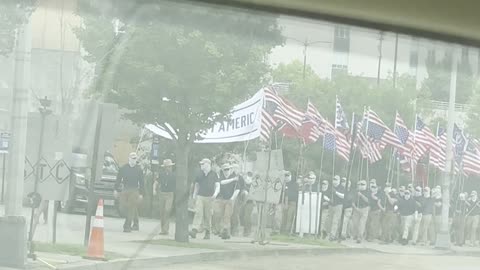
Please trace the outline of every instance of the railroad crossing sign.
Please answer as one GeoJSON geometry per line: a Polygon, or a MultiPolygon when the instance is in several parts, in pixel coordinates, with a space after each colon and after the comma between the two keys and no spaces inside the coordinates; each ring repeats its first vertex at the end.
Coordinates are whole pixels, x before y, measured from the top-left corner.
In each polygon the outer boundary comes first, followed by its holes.
{"type": "Polygon", "coordinates": [[[61,184],[69,179],[71,173],[71,169],[63,159],[61,159],[54,164],[49,172],[51,177],[53,177],[58,184],[61,184]]]}

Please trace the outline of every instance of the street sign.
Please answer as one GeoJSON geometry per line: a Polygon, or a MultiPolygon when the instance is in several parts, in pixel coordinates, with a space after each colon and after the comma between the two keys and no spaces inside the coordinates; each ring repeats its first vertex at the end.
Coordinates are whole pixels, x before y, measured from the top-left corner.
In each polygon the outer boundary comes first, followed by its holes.
{"type": "Polygon", "coordinates": [[[0,154],[6,154],[8,153],[10,137],[10,133],[2,132],[4,133],[0,133],[0,154]]]}

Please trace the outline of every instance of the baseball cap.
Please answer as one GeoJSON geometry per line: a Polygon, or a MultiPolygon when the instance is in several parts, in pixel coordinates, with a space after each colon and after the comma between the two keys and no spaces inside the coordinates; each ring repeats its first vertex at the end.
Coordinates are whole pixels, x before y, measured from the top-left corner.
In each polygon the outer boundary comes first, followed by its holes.
{"type": "Polygon", "coordinates": [[[132,159],[137,159],[138,157],[136,153],[137,152],[132,152],[129,154],[129,158],[132,159]]]}
{"type": "Polygon", "coordinates": [[[199,163],[201,165],[206,163],[211,164],[211,160],[207,158],[203,158],[199,163]]]}
{"type": "Polygon", "coordinates": [[[232,167],[233,166],[228,163],[226,163],[222,165],[221,168],[223,170],[231,169],[232,167]]]}

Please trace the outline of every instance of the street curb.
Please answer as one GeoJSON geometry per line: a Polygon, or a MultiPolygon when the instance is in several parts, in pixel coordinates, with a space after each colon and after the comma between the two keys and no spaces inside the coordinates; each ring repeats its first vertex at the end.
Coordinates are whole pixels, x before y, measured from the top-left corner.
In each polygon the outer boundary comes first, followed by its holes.
{"type": "Polygon", "coordinates": [[[206,262],[211,261],[228,260],[266,256],[319,255],[317,256],[336,254],[355,254],[380,253],[376,250],[363,248],[302,248],[288,249],[249,250],[217,251],[212,252],[208,252],[190,255],[185,255],[166,257],[158,257],[133,259],[119,259],[106,262],[97,262],[72,265],[59,266],[57,269],[74,270],[107,270],[134,269],[153,265],[158,266],[183,263],[206,262]]]}

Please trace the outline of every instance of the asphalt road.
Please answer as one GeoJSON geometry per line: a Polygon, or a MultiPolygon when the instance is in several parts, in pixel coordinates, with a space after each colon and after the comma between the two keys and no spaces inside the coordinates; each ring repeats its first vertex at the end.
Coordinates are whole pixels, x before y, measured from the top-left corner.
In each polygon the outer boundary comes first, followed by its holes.
{"type": "Polygon", "coordinates": [[[476,257],[448,256],[406,255],[376,254],[365,254],[343,255],[301,256],[267,257],[241,258],[237,260],[206,262],[202,262],[191,264],[177,264],[159,267],[154,265],[142,269],[146,269],[191,270],[286,270],[316,270],[320,269],[339,270],[435,270],[476,270],[480,269],[480,259],[476,257]]]}

